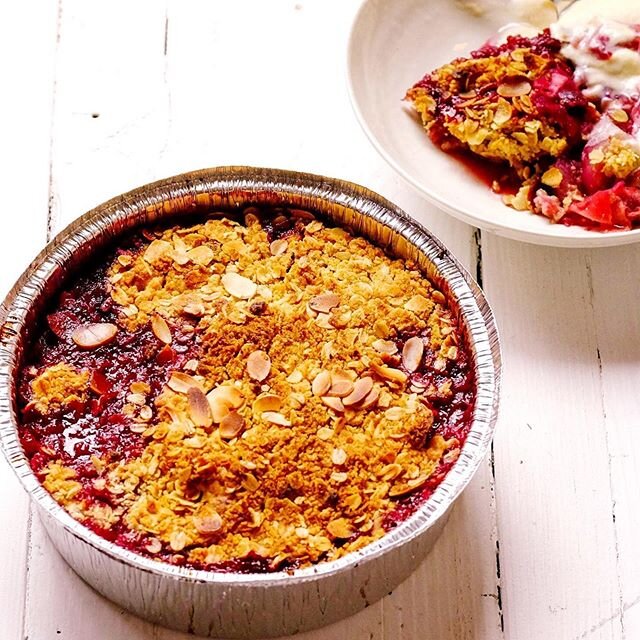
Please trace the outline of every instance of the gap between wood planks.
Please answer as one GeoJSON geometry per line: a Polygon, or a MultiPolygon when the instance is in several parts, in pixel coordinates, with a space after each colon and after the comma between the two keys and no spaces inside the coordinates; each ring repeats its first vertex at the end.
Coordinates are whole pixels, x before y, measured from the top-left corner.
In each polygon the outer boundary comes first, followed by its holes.
{"type": "MultiPolygon", "coordinates": [[[[597,323],[594,321],[594,326],[598,372],[598,382],[600,389],[600,405],[604,429],[604,438],[607,456],[607,468],[611,506],[614,548],[615,554],[616,583],[619,607],[618,611],[602,624],[596,625],[596,630],[609,621],[618,617],[620,626],[622,640],[626,637],[624,615],[626,610],[638,602],[640,598],[633,601],[629,607],[625,607],[620,566],[620,547],[618,529],[616,521],[616,503],[612,464],[612,457],[609,433],[607,426],[607,414],[604,399],[604,386],[602,360],[599,345],[599,340],[597,323]]],[[[591,256],[587,255],[585,263],[587,275],[589,298],[589,304],[592,315],[595,319],[595,296],[591,260],[591,256]]]]}
{"type": "MultiPolygon", "coordinates": [[[[494,445],[492,441],[490,448],[489,458],[491,470],[490,507],[493,523],[495,539],[495,552],[496,598],[501,632],[504,637],[505,626],[502,596],[500,555],[499,533],[497,519],[496,498],[496,493],[495,491],[496,483],[494,445]]],[[[474,231],[473,236],[475,260],[475,272],[474,276],[479,286],[483,289],[482,250],[482,232],[479,228],[474,231]]]]}

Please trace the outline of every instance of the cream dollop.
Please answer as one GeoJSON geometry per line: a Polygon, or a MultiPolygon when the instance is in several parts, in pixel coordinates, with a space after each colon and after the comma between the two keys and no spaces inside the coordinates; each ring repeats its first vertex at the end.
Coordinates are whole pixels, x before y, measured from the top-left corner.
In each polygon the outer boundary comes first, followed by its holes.
{"type": "Polygon", "coordinates": [[[640,37],[640,27],[616,21],[593,18],[587,22],[576,21],[565,19],[551,25],[551,35],[565,43],[562,49],[562,54],[573,62],[576,68],[574,75],[578,84],[583,85],[585,95],[590,98],[600,98],[609,93],[632,96],[640,95],[640,52],[624,45],[640,37]]]}

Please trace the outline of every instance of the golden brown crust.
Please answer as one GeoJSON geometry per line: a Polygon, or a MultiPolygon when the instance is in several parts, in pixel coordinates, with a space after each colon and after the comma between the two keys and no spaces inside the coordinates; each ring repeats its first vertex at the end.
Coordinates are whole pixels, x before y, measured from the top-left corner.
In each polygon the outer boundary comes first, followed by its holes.
{"type": "MultiPolygon", "coordinates": [[[[458,331],[441,295],[411,264],[388,258],[381,250],[339,228],[329,228],[316,221],[274,246],[259,223],[246,227],[226,219],[212,219],[198,226],[162,230],[142,251],[115,259],[109,271],[112,298],[122,307],[121,326],[132,331],[159,317],[152,325],[164,341],[171,340],[166,327],[183,322],[198,335],[200,354],[187,371],[175,372],[155,402],[154,415],[137,421],[149,442],[139,458],[104,465],[98,460],[99,481],[115,497],[116,511],[92,510],[89,515],[107,529],[118,516],[134,531],[153,537],[153,547],[184,553],[194,563],[216,563],[256,554],[278,563],[302,565],[337,557],[383,536],[382,520],[394,508],[392,497],[417,489],[433,472],[444,454],[459,444],[436,435],[425,444],[433,421],[433,411],[410,384],[402,358],[417,358],[396,347],[409,335],[424,335],[424,344],[435,352],[436,365],[444,371],[447,361],[457,359],[458,331]]],[[[64,473],[49,471],[47,489],[56,492],[56,476],[70,482],[64,473]]],[[[138,406],[146,406],[145,389],[130,390],[138,406]]],[[[89,513],[88,505],[73,508],[89,513]]]]}

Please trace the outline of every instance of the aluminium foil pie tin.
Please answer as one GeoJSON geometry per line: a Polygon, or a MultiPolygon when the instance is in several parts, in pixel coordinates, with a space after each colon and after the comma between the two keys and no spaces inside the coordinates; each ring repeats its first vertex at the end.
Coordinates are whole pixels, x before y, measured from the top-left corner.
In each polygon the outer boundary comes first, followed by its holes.
{"type": "Polygon", "coordinates": [[[164,626],[208,637],[239,638],[277,637],[316,628],[351,615],[380,599],[408,577],[434,544],[447,519],[450,508],[474,474],[490,446],[498,411],[501,364],[499,341],[493,315],[482,292],[462,266],[435,237],[396,206],[370,190],[345,181],[304,173],[249,167],[220,167],[187,173],[147,185],[106,202],[76,220],[50,242],[13,287],[0,308],[0,442],[6,458],[33,501],[53,544],[77,574],[104,596],[140,616],[164,626]],[[472,355],[477,391],[473,420],[459,458],[429,499],[408,519],[374,543],[338,559],[287,573],[241,574],[211,572],[164,564],[135,554],[104,539],[74,519],[44,489],[30,467],[17,435],[16,374],[36,319],[69,276],[79,271],[87,258],[132,229],[170,217],[178,224],[180,218],[221,208],[232,209],[261,203],[312,209],[331,222],[347,227],[397,256],[411,258],[450,300],[459,318],[472,355]]]}

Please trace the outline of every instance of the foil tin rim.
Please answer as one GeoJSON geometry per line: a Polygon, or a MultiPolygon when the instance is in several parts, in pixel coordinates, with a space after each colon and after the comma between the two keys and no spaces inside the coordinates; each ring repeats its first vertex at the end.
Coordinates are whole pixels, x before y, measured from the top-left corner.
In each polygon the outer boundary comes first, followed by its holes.
{"type": "MultiPolygon", "coordinates": [[[[492,438],[498,411],[501,376],[501,353],[495,320],[483,293],[468,273],[436,237],[394,204],[368,189],[349,182],[317,175],[283,170],[236,166],[205,169],[179,175],[146,185],[105,202],[76,220],[56,236],[38,256],[13,287],[0,307],[0,442],[6,459],[35,503],[76,538],[121,563],[174,580],[272,586],[293,581],[308,581],[348,571],[350,567],[371,561],[427,531],[444,515],[474,474],[486,454],[492,438]],[[241,206],[243,202],[269,200],[282,201],[321,210],[329,206],[352,213],[369,225],[373,224],[416,249],[434,268],[446,293],[455,299],[474,355],[477,394],[473,422],[459,458],[427,501],[409,518],[375,542],[335,560],[292,571],[261,574],[237,574],[190,569],[148,559],[104,539],[71,517],[43,487],[31,469],[18,438],[15,408],[15,374],[23,341],[23,332],[30,308],[42,296],[49,283],[71,266],[78,253],[86,253],[76,259],[82,260],[94,251],[97,238],[116,238],[129,228],[150,223],[177,213],[190,213],[207,194],[224,194],[230,204],[241,206]]],[[[364,229],[357,232],[365,237],[371,233],[364,229]]]]}

